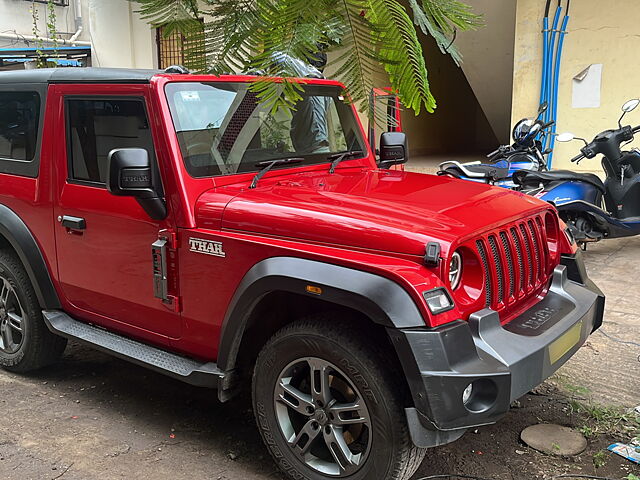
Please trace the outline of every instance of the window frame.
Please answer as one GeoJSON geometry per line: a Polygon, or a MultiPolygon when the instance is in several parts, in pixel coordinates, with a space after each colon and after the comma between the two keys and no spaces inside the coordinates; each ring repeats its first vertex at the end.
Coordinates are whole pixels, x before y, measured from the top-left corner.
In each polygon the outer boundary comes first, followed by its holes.
{"type": "Polygon", "coordinates": [[[0,93],[19,93],[17,92],[35,93],[39,96],[40,106],[38,120],[38,125],[36,131],[36,141],[34,155],[31,160],[23,160],[4,157],[0,157],[0,174],[7,174],[32,178],[37,178],[39,174],[40,162],[42,150],[42,140],[44,128],[48,85],[41,83],[30,83],[26,84],[0,84],[0,93]]]}
{"type": "Polygon", "coordinates": [[[146,102],[146,98],[142,95],[120,95],[98,94],[96,95],[64,95],[65,135],[66,157],[67,173],[65,182],[69,184],[88,186],[96,188],[106,189],[106,182],[95,182],[87,180],[72,178],[73,171],[73,150],[71,140],[70,107],[70,101],[77,100],[91,101],[110,100],[136,101],[142,103],[144,111],[149,128],[153,149],[153,155],[151,160],[157,164],[152,168],[159,169],[155,141],[153,134],[149,112],[146,102]]]}

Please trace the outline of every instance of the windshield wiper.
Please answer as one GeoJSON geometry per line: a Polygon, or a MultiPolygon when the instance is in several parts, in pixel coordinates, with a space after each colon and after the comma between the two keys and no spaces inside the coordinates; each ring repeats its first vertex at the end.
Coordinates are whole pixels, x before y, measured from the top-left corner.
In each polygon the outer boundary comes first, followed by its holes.
{"type": "Polygon", "coordinates": [[[335,172],[335,169],[339,163],[348,158],[351,157],[363,155],[363,150],[355,150],[351,151],[342,152],[330,155],[327,158],[327,160],[332,160],[330,170],[329,168],[329,173],[332,174],[335,172]]]}
{"type": "Polygon", "coordinates": [[[298,157],[290,157],[288,158],[277,159],[259,162],[254,165],[257,167],[262,168],[254,177],[252,182],[249,188],[256,188],[259,181],[267,172],[275,166],[281,165],[292,164],[300,163],[304,161],[304,158],[298,157]]]}

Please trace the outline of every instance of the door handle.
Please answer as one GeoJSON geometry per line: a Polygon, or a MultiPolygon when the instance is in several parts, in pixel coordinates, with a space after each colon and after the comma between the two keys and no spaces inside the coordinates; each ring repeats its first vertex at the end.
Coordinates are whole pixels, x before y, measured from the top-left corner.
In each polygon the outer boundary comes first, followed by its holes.
{"type": "Polygon", "coordinates": [[[69,229],[76,230],[82,230],[86,229],[86,222],[84,218],[64,215],[58,217],[58,221],[65,227],[69,229]]]}

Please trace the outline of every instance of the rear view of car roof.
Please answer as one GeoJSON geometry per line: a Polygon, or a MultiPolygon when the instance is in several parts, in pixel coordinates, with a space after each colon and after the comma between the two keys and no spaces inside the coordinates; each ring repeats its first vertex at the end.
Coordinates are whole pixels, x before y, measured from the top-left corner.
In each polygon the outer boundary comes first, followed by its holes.
{"type": "Polygon", "coordinates": [[[162,71],[158,70],[124,69],[116,68],[56,68],[52,69],[17,70],[4,72],[0,72],[0,85],[7,84],[62,83],[148,83],[153,76],[163,73],[162,71]]]}

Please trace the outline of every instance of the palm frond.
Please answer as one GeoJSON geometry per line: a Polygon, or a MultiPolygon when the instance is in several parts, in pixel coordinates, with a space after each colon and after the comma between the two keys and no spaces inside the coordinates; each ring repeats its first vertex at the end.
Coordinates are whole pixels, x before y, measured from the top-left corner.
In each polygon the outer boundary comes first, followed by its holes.
{"type": "Polygon", "coordinates": [[[414,22],[425,34],[433,37],[442,53],[450,54],[456,64],[460,65],[462,58],[460,53],[451,41],[457,29],[462,31],[474,29],[482,25],[482,18],[472,12],[471,7],[456,0],[409,0],[409,5],[413,13],[414,22]]]}
{"type": "Polygon", "coordinates": [[[332,76],[346,85],[352,100],[362,102],[363,110],[367,110],[367,98],[376,78],[382,71],[388,74],[391,85],[406,106],[417,113],[423,108],[432,112],[437,105],[430,91],[426,65],[416,28],[434,38],[441,49],[451,54],[456,62],[461,59],[456,49],[446,49],[455,30],[476,28],[481,22],[468,6],[456,0],[407,0],[409,8],[404,7],[403,0],[129,0],[139,2],[141,15],[155,26],[163,25],[166,35],[178,30],[190,41],[187,56],[196,55],[206,59],[205,71],[218,74],[245,71],[259,72],[263,76],[251,87],[261,100],[275,108],[292,108],[300,97],[302,87],[288,78],[301,76],[298,62],[310,62],[320,49],[333,52],[331,66],[332,76]],[[201,16],[209,19],[202,27],[201,16]]]}
{"type": "Polygon", "coordinates": [[[337,51],[337,58],[332,62],[335,69],[334,76],[343,83],[353,100],[362,100],[367,98],[373,85],[373,76],[380,68],[372,40],[373,36],[377,34],[376,25],[370,21],[366,14],[369,9],[369,0],[341,0],[337,3],[342,7],[336,13],[342,17],[344,25],[344,32],[338,45],[333,49],[337,51]]]}
{"type": "Polygon", "coordinates": [[[186,35],[191,32],[196,32],[202,27],[199,18],[198,0],[134,0],[141,5],[139,11],[142,18],[146,20],[155,27],[163,27],[164,34],[168,36],[177,31],[186,35]]]}
{"type": "Polygon", "coordinates": [[[418,114],[423,106],[430,112],[435,111],[436,103],[429,89],[428,76],[422,48],[412,21],[404,7],[396,0],[370,0],[372,9],[379,32],[377,43],[377,57],[389,75],[391,83],[397,90],[403,104],[418,114]]]}

